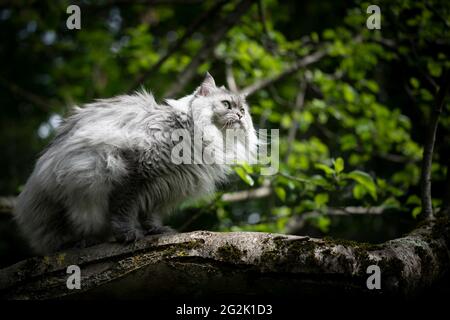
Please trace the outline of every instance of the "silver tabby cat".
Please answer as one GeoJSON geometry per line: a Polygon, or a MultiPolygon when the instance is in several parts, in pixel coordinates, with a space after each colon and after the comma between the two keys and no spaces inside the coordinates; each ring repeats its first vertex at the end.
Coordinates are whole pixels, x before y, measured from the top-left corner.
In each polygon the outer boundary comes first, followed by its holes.
{"type": "MultiPolygon", "coordinates": [[[[233,93],[222,87],[218,88],[212,76],[207,74],[204,81],[192,94],[177,100],[166,100],[166,104],[157,104],[152,95],[144,92],[101,100],[78,108],[61,124],[54,139],[39,159],[18,200],[15,210],[15,218],[22,232],[36,252],[42,254],[73,246],[92,244],[114,238],[119,241],[133,241],[146,235],[170,232],[170,228],[162,224],[162,218],[183,201],[214,192],[216,186],[225,181],[230,169],[229,165],[220,161],[204,163],[179,163],[172,160],[174,146],[188,143],[190,139],[173,139],[172,133],[180,129],[189,133],[193,145],[192,149],[209,147],[214,157],[220,157],[243,147],[253,155],[257,145],[257,139],[245,97],[233,93]],[[227,144],[224,149],[225,132],[236,129],[240,132],[235,147],[231,151],[227,144]],[[194,132],[201,132],[206,138],[199,145],[194,142],[194,132]]],[[[238,156],[245,153],[239,151],[238,156]]]]}

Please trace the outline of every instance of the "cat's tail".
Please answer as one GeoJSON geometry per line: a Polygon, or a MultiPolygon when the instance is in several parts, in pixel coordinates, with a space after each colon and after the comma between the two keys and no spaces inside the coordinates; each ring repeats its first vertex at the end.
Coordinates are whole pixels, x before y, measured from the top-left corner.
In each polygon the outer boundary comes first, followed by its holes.
{"type": "Polygon", "coordinates": [[[38,254],[47,254],[59,250],[67,240],[68,235],[64,231],[64,216],[61,210],[61,206],[56,203],[40,184],[34,172],[27,182],[17,200],[14,210],[14,218],[17,223],[22,234],[28,241],[32,249],[38,254]]]}

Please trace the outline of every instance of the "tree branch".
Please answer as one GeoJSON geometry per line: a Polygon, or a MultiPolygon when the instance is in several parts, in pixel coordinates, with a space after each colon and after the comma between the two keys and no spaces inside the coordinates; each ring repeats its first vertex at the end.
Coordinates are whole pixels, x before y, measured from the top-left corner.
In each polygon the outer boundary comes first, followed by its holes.
{"type": "Polygon", "coordinates": [[[299,123],[295,117],[296,112],[302,111],[304,104],[307,85],[307,82],[305,78],[301,78],[299,91],[297,95],[294,107],[292,111],[292,121],[293,123],[288,133],[288,138],[287,144],[288,148],[285,155],[286,164],[292,151],[293,145],[299,125],[299,123]]]}
{"type": "Polygon", "coordinates": [[[433,218],[432,198],[431,189],[431,171],[433,152],[436,139],[437,128],[439,121],[439,117],[442,112],[445,101],[446,95],[450,85],[449,73],[450,73],[447,69],[443,75],[443,79],[435,100],[435,105],[432,111],[426,139],[424,145],[421,178],[421,191],[422,213],[425,218],[433,218]]]}
{"type": "Polygon", "coordinates": [[[11,214],[13,211],[16,201],[16,197],[10,196],[6,197],[0,197],[0,213],[11,214]]]}
{"type": "Polygon", "coordinates": [[[322,59],[326,54],[326,50],[319,50],[312,54],[307,56],[303,57],[299,60],[288,67],[282,72],[280,74],[267,78],[261,80],[241,90],[241,93],[248,95],[251,95],[257,91],[262,89],[270,85],[280,81],[299,70],[322,59]]]}
{"type": "Polygon", "coordinates": [[[257,4],[259,17],[260,17],[260,21],[265,35],[269,38],[270,38],[268,27],[267,28],[267,23],[264,9],[262,0],[258,0],[257,4]]]}
{"type": "Polygon", "coordinates": [[[106,243],[84,249],[70,250],[43,257],[35,257],[0,270],[0,299],[53,299],[58,298],[81,299],[104,299],[111,298],[120,299],[143,298],[176,299],[191,297],[207,300],[217,294],[238,296],[242,295],[267,298],[271,295],[285,299],[310,295],[349,294],[360,295],[411,296],[432,285],[448,272],[450,265],[449,258],[450,251],[449,220],[436,220],[427,222],[407,236],[376,245],[339,240],[334,241],[297,236],[247,232],[220,233],[203,231],[147,237],[133,244],[106,243]],[[378,265],[382,273],[382,290],[368,290],[366,284],[368,276],[366,270],[369,265],[378,265]],[[68,276],[66,270],[69,265],[78,265],[81,270],[81,290],[68,290],[66,284],[68,276]]]}
{"type": "Polygon", "coordinates": [[[182,4],[180,5],[195,4],[201,3],[205,0],[111,0],[107,1],[103,1],[100,3],[93,2],[90,6],[95,6],[106,7],[121,5],[143,4],[148,5],[173,5],[182,4]]]}
{"type": "Polygon", "coordinates": [[[347,216],[370,215],[381,215],[386,210],[383,206],[373,207],[363,207],[350,206],[338,208],[328,207],[322,212],[318,211],[314,211],[304,212],[298,215],[295,215],[290,218],[286,225],[286,232],[289,234],[300,234],[304,232],[304,228],[308,221],[312,219],[321,217],[340,216],[347,216]]]}
{"type": "Polygon", "coordinates": [[[151,69],[138,76],[134,84],[130,87],[129,92],[136,90],[149,76],[157,72],[165,62],[169,58],[178,50],[179,50],[188,39],[207,21],[216,15],[227,1],[228,0],[222,0],[215,3],[213,7],[198,17],[186,30],[182,37],[171,47],[168,50],[151,68],[151,69]]]}
{"type": "Polygon", "coordinates": [[[266,184],[261,187],[254,189],[238,191],[234,192],[226,193],[222,195],[221,200],[225,202],[235,202],[246,201],[252,199],[257,199],[266,197],[272,194],[272,191],[269,185],[266,184]]]}
{"type": "Polygon", "coordinates": [[[442,207],[441,213],[444,215],[450,216],[450,159],[448,159],[447,162],[447,171],[445,183],[445,189],[443,198],[442,207]]]}
{"type": "Polygon", "coordinates": [[[172,97],[178,94],[195,75],[199,66],[212,54],[217,45],[227,33],[248,10],[251,6],[253,2],[250,0],[243,0],[237,4],[235,10],[218,23],[219,27],[211,33],[210,38],[205,43],[196,56],[192,58],[191,62],[189,64],[177,78],[174,84],[169,89],[165,95],[165,97],[172,97]]]}
{"type": "Polygon", "coordinates": [[[226,81],[227,83],[228,89],[232,91],[233,92],[239,92],[239,89],[236,83],[232,68],[232,62],[230,59],[226,59],[225,64],[226,81]]]}
{"type": "Polygon", "coordinates": [[[51,104],[45,99],[35,94],[24,89],[0,76],[0,83],[5,87],[12,93],[17,95],[23,98],[38,107],[42,110],[46,112],[48,112],[50,109],[51,104]]]}

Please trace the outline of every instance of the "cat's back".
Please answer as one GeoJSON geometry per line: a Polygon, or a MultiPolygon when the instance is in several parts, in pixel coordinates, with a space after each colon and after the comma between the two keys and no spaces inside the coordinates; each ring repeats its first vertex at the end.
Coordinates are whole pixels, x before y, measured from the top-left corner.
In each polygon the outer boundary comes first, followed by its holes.
{"type": "Polygon", "coordinates": [[[165,106],[159,106],[155,101],[152,95],[146,92],[142,92],[132,95],[124,95],[101,100],[74,108],[72,114],[64,120],[58,129],[56,136],[36,163],[35,174],[44,177],[48,176],[61,182],[65,181],[70,182],[75,177],[90,177],[90,180],[105,176],[108,172],[114,172],[122,175],[126,173],[123,161],[120,156],[122,150],[132,150],[151,147],[153,142],[149,133],[149,127],[162,125],[163,119],[170,119],[174,110],[165,106]]]}
{"type": "Polygon", "coordinates": [[[80,107],[75,107],[72,114],[67,118],[59,129],[56,136],[55,141],[59,140],[64,143],[71,144],[108,145],[123,148],[131,147],[130,143],[141,141],[147,139],[152,130],[163,130],[169,128],[183,126],[179,123],[187,120],[181,114],[182,112],[169,106],[157,104],[153,96],[149,93],[143,91],[132,95],[124,95],[111,98],[98,100],[80,107]]]}
{"type": "Polygon", "coordinates": [[[131,95],[123,95],[105,99],[99,99],[92,103],[85,104],[81,107],[75,107],[71,116],[68,117],[66,123],[70,126],[74,126],[79,130],[86,130],[87,128],[106,129],[116,129],[135,126],[143,121],[150,114],[157,112],[160,108],[151,94],[144,91],[131,95]]]}

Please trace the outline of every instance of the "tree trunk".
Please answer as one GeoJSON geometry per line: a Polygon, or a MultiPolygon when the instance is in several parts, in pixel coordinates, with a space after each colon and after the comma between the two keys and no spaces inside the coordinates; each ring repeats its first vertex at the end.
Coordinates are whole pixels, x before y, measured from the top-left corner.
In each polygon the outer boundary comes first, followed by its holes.
{"type": "Polygon", "coordinates": [[[450,223],[447,217],[425,222],[407,236],[376,245],[339,240],[316,239],[298,236],[247,232],[220,233],[204,231],[148,237],[133,244],[106,243],[83,249],[73,249],[48,256],[32,258],[0,270],[0,299],[30,299],[75,298],[79,299],[110,298],[122,299],[139,298],[182,298],[207,299],[211,297],[285,297],[320,296],[333,294],[401,296],[413,297],[440,280],[449,271],[450,235],[450,223]],[[367,270],[368,265],[378,265],[381,270],[381,290],[368,290],[366,283],[368,277],[367,270]],[[69,275],[66,270],[69,265],[78,265],[81,270],[81,289],[68,290],[66,284],[69,275]]]}

